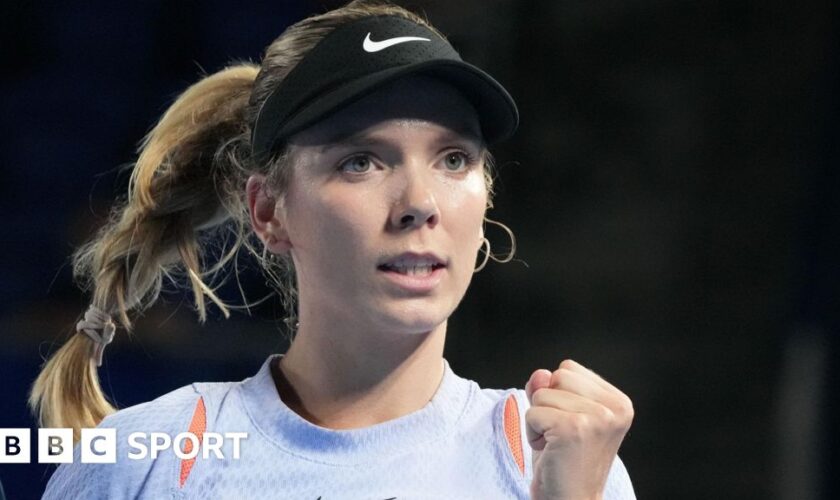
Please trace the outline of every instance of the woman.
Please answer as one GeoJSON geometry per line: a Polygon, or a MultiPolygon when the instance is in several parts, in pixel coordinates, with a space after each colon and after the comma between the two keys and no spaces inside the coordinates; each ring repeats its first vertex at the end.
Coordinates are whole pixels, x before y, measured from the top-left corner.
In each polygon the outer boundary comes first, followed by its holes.
{"type": "Polygon", "coordinates": [[[487,145],[511,136],[519,119],[512,98],[493,78],[464,62],[440,34],[420,18],[399,7],[356,1],[342,8],[297,22],[269,46],[261,65],[240,64],[206,77],[183,93],[148,136],[132,175],[129,197],[95,239],[76,253],[75,270],[93,290],[93,301],[75,335],[48,361],[33,388],[31,401],[45,427],[71,427],[78,441],[81,428],[116,428],[116,464],[81,463],[79,446],[72,464],[63,464],[50,480],[45,497],[192,498],[635,498],[627,474],[616,453],[632,419],[632,405],[624,394],[581,365],[566,359],[554,370],[536,369],[524,389],[490,390],[455,375],[442,355],[448,320],[467,290],[480,248],[489,245],[482,230],[493,187],[487,145]],[[185,268],[201,320],[205,318],[205,295],[228,313],[203,278],[231,260],[242,245],[257,255],[297,315],[296,334],[287,354],[270,356],[256,375],[239,383],[192,384],[145,404],[114,412],[99,388],[96,369],[115,331],[112,314],[124,329],[132,328],[128,313],[148,307],[157,297],[163,276],[185,268]],[[137,456],[128,437],[134,432],[161,432],[171,437],[187,431],[197,436],[156,456],[137,456]],[[215,228],[236,228],[237,242],[215,267],[203,270],[200,245],[215,228]],[[215,440],[218,433],[247,433],[244,439],[215,440]]]}

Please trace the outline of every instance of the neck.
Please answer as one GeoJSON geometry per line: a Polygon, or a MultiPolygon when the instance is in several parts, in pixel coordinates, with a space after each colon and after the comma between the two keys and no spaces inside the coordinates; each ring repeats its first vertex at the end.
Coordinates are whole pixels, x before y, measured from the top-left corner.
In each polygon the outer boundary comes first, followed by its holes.
{"type": "Polygon", "coordinates": [[[298,331],[292,344],[278,365],[271,368],[281,399],[294,411],[314,424],[333,429],[347,429],[369,426],[399,417],[423,408],[435,394],[443,375],[443,351],[446,329],[446,321],[430,331],[418,333],[398,333],[374,330],[368,326],[342,322],[327,321],[325,315],[307,317],[302,314],[298,331]]]}

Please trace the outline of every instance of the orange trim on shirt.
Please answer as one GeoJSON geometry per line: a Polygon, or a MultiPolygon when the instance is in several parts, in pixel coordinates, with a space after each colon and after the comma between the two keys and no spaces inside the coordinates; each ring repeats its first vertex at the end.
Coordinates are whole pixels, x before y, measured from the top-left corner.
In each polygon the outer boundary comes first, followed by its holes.
{"type": "Polygon", "coordinates": [[[523,453],[520,427],[519,410],[514,395],[510,395],[507,399],[505,404],[503,421],[505,434],[508,446],[521,473],[524,475],[524,457],[523,453]]]}
{"type": "MultiPolygon", "coordinates": [[[[200,397],[197,402],[189,428],[189,432],[195,435],[198,438],[199,446],[202,441],[203,435],[206,429],[206,409],[204,404],[203,397],[200,397]]],[[[182,489],[195,463],[195,458],[185,459],[181,460],[180,481],[180,486],[182,489]]],[[[192,450],[192,442],[188,440],[184,442],[184,453],[190,453],[192,450]]]]}

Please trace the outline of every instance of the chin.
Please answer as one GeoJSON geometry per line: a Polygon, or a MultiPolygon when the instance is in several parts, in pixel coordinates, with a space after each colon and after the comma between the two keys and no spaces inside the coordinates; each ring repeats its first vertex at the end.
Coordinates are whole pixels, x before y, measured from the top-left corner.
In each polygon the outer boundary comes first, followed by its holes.
{"type": "Polygon", "coordinates": [[[454,309],[420,303],[422,304],[403,304],[395,305],[388,309],[379,311],[379,322],[386,329],[406,334],[423,334],[438,328],[447,321],[454,309]]]}

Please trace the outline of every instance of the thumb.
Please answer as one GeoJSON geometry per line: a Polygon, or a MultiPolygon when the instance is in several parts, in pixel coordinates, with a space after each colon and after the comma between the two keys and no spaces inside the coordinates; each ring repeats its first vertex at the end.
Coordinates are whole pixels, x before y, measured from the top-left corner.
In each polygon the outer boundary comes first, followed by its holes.
{"type": "Polygon", "coordinates": [[[532,396],[535,391],[542,388],[549,387],[552,374],[551,370],[543,369],[538,369],[533,372],[526,384],[525,389],[529,402],[532,403],[532,396]]]}
{"type": "MultiPolygon", "coordinates": [[[[534,371],[526,384],[525,389],[529,402],[533,406],[532,398],[534,393],[539,389],[549,387],[552,372],[546,369],[539,369],[534,371]]],[[[536,460],[540,451],[545,447],[545,441],[542,435],[535,431],[529,423],[526,427],[526,435],[529,443],[534,451],[533,459],[536,460]]]]}

